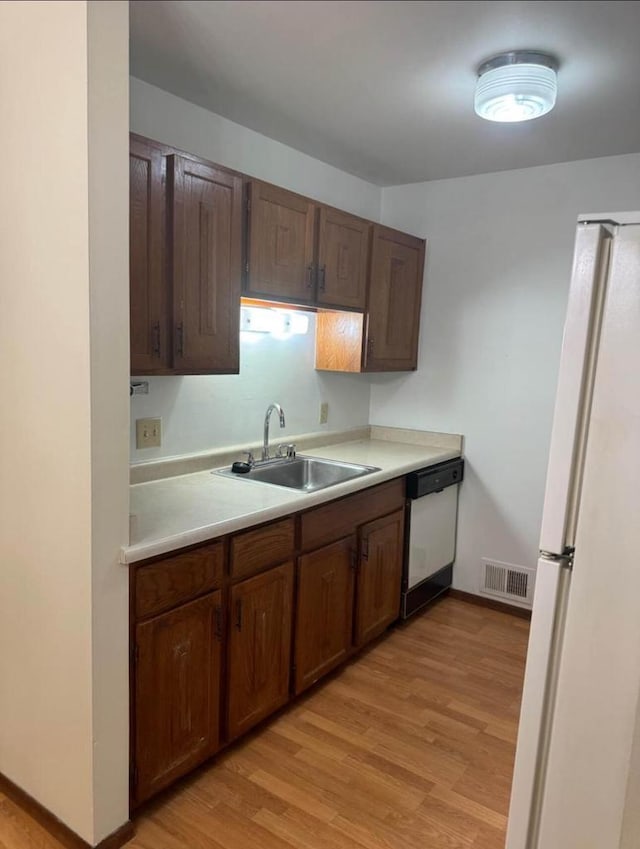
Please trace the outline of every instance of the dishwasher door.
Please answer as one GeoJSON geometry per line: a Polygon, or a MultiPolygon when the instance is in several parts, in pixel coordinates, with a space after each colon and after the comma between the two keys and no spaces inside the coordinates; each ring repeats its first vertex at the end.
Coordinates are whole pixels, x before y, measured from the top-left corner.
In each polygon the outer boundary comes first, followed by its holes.
{"type": "Polygon", "coordinates": [[[408,560],[407,589],[411,589],[443,568],[453,563],[455,555],[458,485],[454,485],[411,502],[411,511],[408,560]]]}
{"type": "Polygon", "coordinates": [[[455,559],[459,484],[464,476],[464,460],[458,458],[407,475],[408,517],[405,542],[405,560],[402,589],[401,616],[405,619],[451,586],[453,565],[455,559]]]}

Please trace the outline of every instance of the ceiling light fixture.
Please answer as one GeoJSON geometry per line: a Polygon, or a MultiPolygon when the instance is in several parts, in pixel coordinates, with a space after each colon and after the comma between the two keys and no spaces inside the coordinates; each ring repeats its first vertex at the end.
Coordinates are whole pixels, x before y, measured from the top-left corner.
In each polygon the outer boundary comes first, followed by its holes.
{"type": "Polygon", "coordinates": [[[557,85],[556,73],[558,68],[558,61],[549,54],[527,50],[521,50],[497,55],[481,64],[479,68],[475,94],[475,112],[484,119],[499,122],[518,122],[530,120],[548,113],[554,106],[556,101],[557,85]]]}

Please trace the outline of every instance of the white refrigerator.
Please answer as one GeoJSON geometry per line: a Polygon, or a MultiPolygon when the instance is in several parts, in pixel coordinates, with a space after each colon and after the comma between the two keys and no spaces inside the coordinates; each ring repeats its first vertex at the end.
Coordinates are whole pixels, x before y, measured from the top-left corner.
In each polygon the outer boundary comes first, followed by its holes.
{"type": "Polygon", "coordinates": [[[581,217],[578,225],[551,440],[534,600],[508,825],[506,849],[636,849],[640,846],[640,231],[640,213],[581,217]]]}

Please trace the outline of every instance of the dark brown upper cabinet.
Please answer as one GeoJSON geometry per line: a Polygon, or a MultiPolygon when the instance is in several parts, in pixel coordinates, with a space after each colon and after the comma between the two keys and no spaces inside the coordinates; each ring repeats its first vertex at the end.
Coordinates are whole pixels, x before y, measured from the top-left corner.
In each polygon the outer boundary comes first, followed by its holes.
{"type": "Polygon", "coordinates": [[[146,374],[169,368],[170,358],[168,339],[168,294],[165,263],[165,207],[163,181],[164,158],[160,149],[143,139],[132,136],[130,144],[130,330],[131,374],[146,374]]]}
{"type": "Polygon", "coordinates": [[[408,371],[417,368],[418,345],[421,299],[426,241],[379,225],[373,225],[369,265],[367,307],[364,314],[324,310],[318,310],[316,344],[316,368],[321,370],[357,372],[408,371]]]}
{"type": "Polygon", "coordinates": [[[358,310],[364,310],[366,305],[367,273],[371,224],[364,220],[328,207],[320,207],[319,224],[317,288],[317,301],[319,305],[358,310]]]}
{"type": "Polygon", "coordinates": [[[414,370],[417,366],[418,342],[425,248],[425,241],[376,224],[373,230],[367,335],[364,347],[364,367],[366,371],[379,371],[414,370]]]}
{"type": "Polygon", "coordinates": [[[242,177],[205,161],[132,134],[130,140],[130,279],[131,373],[135,375],[237,373],[239,369],[239,318],[242,269],[242,177]]]}
{"type": "Polygon", "coordinates": [[[245,294],[252,297],[305,305],[318,305],[353,310],[364,310],[366,303],[367,271],[371,222],[317,203],[307,198],[266,183],[250,181],[247,188],[248,230],[245,294]]]}
{"type": "Polygon", "coordinates": [[[192,373],[231,373],[239,371],[239,323],[242,245],[242,181],[240,177],[206,164],[177,155],[168,156],[168,177],[171,243],[172,299],[174,331],[173,364],[177,371],[192,373]]]}
{"type": "Polygon", "coordinates": [[[371,222],[262,181],[252,179],[148,139],[131,135],[130,174],[131,209],[130,236],[131,373],[135,375],[208,374],[239,373],[240,296],[317,308],[316,369],[347,372],[407,371],[416,369],[425,241],[371,222]],[[243,180],[246,187],[246,216],[243,210],[243,180]]]}
{"type": "Polygon", "coordinates": [[[315,232],[316,204],[310,200],[275,186],[253,180],[247,186],[248,222],[248,240],[245,293],[250,296],[304,304],[313,303],[315,295],[315,232]]]}

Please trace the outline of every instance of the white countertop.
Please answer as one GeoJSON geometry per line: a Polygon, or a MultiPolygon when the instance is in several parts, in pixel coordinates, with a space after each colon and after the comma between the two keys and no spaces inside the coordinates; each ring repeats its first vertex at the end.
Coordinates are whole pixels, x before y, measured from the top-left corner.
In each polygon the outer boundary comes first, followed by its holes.
{"type": "Polygon", "coordinates": [[[188,474],[132,485],[130,489],[131,537],[130,545],[121,550],[121,563],[128,564],[163,554],[303,510],[403,475],[414,470],[460,456],[460,447],[406,443],[374,438],[339,443],[302,451],[301,454],[380,467],[380,471],[311,493],[306,493],[249,480],[226,478],[207,471],[188,474]]]}

